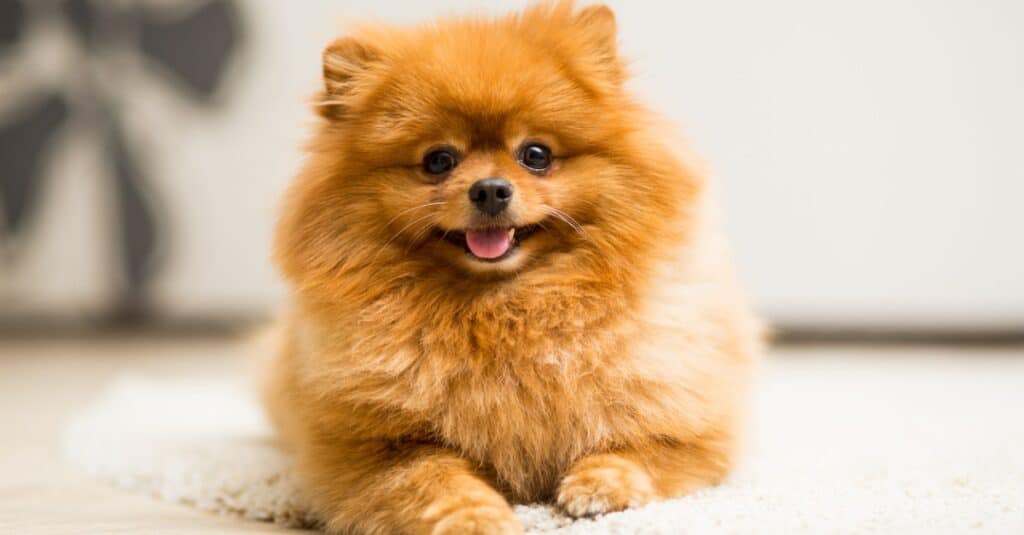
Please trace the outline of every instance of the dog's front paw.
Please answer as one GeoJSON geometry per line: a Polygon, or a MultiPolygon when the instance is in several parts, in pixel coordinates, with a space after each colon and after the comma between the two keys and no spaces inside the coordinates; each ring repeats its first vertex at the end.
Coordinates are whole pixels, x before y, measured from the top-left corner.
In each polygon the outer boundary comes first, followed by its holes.
{"type": "Polygon", "coordinates": [[[560,484],[556,499],[558,505],[568,514],[574,517],[588,516],[617,511],[646,504],[656,498],[650,477],[642,467],[633,462],[613,454],[608,454],[586,458],[573,467],[560,484]]]}
{"type": "Polygon", "coordinates": [[[437,522],[431,532],[432,535],[519,535],[523,534],[523,528],[508,506],[501,507],[490,505],[474,505],[455,510],[448,513],[437,522]]]}
{"type": "Polygon", "coordinates": [[[490,489],[480,489],[464,488],[434,501],[424,512],[423,518],[434,526],[430,531],[431,535],[519,535],[523,533],[523,529],[507,501],[496,492],[490,489]]]}

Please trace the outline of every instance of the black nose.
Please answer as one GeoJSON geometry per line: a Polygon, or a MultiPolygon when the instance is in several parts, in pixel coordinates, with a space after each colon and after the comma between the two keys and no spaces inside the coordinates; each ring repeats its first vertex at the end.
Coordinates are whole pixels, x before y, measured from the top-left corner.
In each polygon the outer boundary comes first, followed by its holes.
{"type": "Polygon", "coordinates": [[[513,187],[508,181],[500,178],[487,178],[478,181],[472,185],[469,191],[469,200],[481,211],[492,216],[497,215],[506,209],[512,198],[513,194],[513,187]]]}

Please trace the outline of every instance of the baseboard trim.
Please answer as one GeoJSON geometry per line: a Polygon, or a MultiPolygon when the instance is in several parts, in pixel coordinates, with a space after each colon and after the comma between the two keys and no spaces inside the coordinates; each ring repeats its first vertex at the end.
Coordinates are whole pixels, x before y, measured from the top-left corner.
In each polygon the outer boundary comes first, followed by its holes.
{"type": "MultiPolygon", "coordinates": [[[[110,338],[227,338],[240,336],[250,332],[269,321],[269,317],[253,314],[219,314],[217,315],[178,317],[157,316],[117,317],[102,319],[45,316],[23,317],[0,316],[0,340],[36,340],[110,338]]],[[[1024,327],[1007,327],[1003,326],[988,328],[942,326],[905,328],[850,326],[835,325],[825,326],[796,323],[777,323],[772,325],[770,338],[773,345],[793,346],[800,345],[943,345],[966,346],[1024,346],[1024,327]]]]}

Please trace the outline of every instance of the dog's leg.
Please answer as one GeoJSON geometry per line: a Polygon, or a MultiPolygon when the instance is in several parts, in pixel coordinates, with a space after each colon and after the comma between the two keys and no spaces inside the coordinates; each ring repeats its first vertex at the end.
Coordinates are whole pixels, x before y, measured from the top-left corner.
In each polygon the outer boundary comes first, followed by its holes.
{"type": "Polygon", "coordinates": [[[450,534],[509,535],[522,533],[522,528],[507,501],[475,472],[466,460],[445,449],[425,444],[377,442],[340,443],[325,441],[300,447],[300,469],[311,485],[312,496],[330,533],[386,534],[450,534]]]}
{"type": "Polygon", "coordinates": [[[652,501],[680,496],[702,487],[713,485],[721,481],[728,472],[732,459],[731,444],[718,440],[700,440],[689,442],[669,440],[656,440],[635,447],[583,457],[570,467],[560,484],[556,496],[557,504],[571,516],[580,517],[621,510],[646,504],[652,501]]]}

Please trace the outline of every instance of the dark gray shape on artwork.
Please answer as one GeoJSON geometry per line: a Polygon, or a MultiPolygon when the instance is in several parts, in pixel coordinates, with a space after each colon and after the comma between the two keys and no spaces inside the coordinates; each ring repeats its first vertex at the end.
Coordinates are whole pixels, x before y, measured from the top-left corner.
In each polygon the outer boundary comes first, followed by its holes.
{"type": "Polygon", "coordinates": [[[54,94],[22,108],[26,111],[13,117],[0,126],[0,161],[2,165],[0,172],[0,200],[3,204],[4,221],[0,230],[9,237],[18,234],[33,214],[42,183],[42,166],[51,139],[68,117],[68,105],[62,96],[54,94]]]}
{"type": "Polygon", "coordinates": [[[16,42],[21,32],[24,22],[24,9],[18,0],[0,0],[0,47],[11,46],[16,42]]]}
{"type": "Polygon", "coordinates": [[[112,2],[101,3],[94,0],[64,0],[63,5],[64,15],[79,38],[84,48],[92,48],[99,42],[122,46],[139,22],[139,9],[130,5],[122,5],[112,2]]]}
{"type": "Polygon", "coordinates": [[[159,229],[150,199],[143,190],[148,182],[127,144],[120,121],[112,120],[108,122],[107,151],[113,166],[113,181],[118,209],[118,222],[121,251],[120,259],[124,282],[122,296],[123,306],[136,306],[144,300],[143,290],[155,272],[158,264],[157,250],[159,229]]]}
{"type": "Polygon", "coordinates": [[[64,11],[71,26],[76,32],[78,36],[86,47],[92,47],[99,25],[99,19],[100,15],[90,0],[68,0],[63,5],[64,11]]]}
{"type": "Polygon", "coordinates": [[[223,75],[230,55],[240,40],[241,28],[237,11],[233,3],[225,1],[212,1],[176,20],[166,20],[147,14],[141,28],[141,48],[145,54],[163,65],[201,98],[208,98],[214,93],[223,75]]]}

